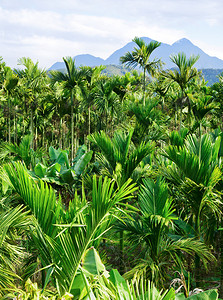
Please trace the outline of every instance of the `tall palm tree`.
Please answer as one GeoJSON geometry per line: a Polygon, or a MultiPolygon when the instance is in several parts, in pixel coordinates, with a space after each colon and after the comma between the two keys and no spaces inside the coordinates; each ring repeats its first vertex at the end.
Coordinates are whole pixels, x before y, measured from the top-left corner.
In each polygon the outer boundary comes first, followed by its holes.
{"type": "Polygon", "coordinates": [[[169,84],[171,84],[176,83],[180,89],[180,93],[177,101],[179,102],[180,106],[180,127],[181,129],[182,119],[182,107],[184,102],[187,102],[189,106],[190,105],[189,100],[189,98],[186,91],[187,87],[191,84],[193,84],[194,79],[198,77],[201,73],[197,69],[193,67],[199,58],[199,56],[191,56],[187,59],[186,55],[183,53],[177,53],[179,54],[170,56],[171,61],[175,64],[177,68],[172,70],[163,71],[162,74],[165,78],[169,79],[169,84]]]}
{"type": "MultiPolygon", "coordinates": [[[[30,112],[30,132],[34,137],[34,120],[35,112],[37,108],[39,103],[38,99],[41,93],[43,93],[47,88],[46,79],[47,81],[47,76],[46,71],[38,67],[38,62],[34,63],[30,58],[22,57],[23,58],[19,59],[18,64],[24,67],[23,69],[15,69],[15,73],[21,78],[21,83],[23,86],[23,92],[25,100],[25,106],[27,101],[30,112]]],[[[34,145],[34,138],[33,140],[33,147],[34,145]]]]}
{"type": "Polygon", "coordinates": [[[145,106],[145,100],[146,78],[146,72],[150,75],[154,75],[158,68],[159,70],[162,65],[160,58],[159,60],[155,59],[151,61],[150,62],[150,57],[153,51],[161,45],[161,43],[156,41],[152,41],[148,44],[146,44],[144,40],[142,38],[136,37],[132,41],[137,45],[132,52],[128,52],[123,56],[120,59],[121,63],[134,68],[138,66],[143,69],[143,102],[145,106]]]}
{"type": "Polygon", "coordinates": [[[3,89],[6,95],[8,106],[8,140],[10,144],[11,142],[11,111],[12,111],[11,107],[11,103],[13,99],[13,96],[15,96],[15,90],[18,84],[19,79],[17,75],[15,74],[14,73],[10,67],[4,67],[5,74],[5,78],[3,84],[3,89]]]}
{"type": "MultiPolygon", "coordinates": [[[[78,106],[77,105],[77,90],[82,88],[84,84],[86,73],[87,75],[87,70],[85,69],[77,69],[75,66],[75,61],[70,57],[65,57],[67,58],[63,58],[65,65],[66,69],[66,73],[65,73],[58,71],[51,71],[51,80],[53,84],[57,82],[61,82],[63,84],[63,88],[69,92],[70,101],[71,105],[71,160],[73,160],[74,156],[74,105],[78,106]]],[[[76,140],[75,142],[75,148],[76,146],[76,140]]]]}
{"type": "MultiPolygon", "coordinates": [[[[101,74],[102,70],[106,67],[102,66],[98,66],[93,68],[84,66],[86,67],[81,67],[82,70],[86,70],[86,85],[84,89],[82,91],[82,95],[81,108],[83,112],[87,107],[88,113],[88,135],[92,134],[91,133],[91,108],[95,103],[95,99],[98,94],[98,82],[101,78],[101,74]]],[[[90,151],[90,142],[89,142],[88,146],[90,151]]]]}
{"type": "Polygon", "coordinates": [[[121,111],[121,108],[118,94],[114,91],[114,90],[116,83],[112,78],[103,77],[98,81],[97,88],[94,101],[97,109],[100,114],[100,120],[99,124],[100,126],[100,130],[102,129],[108,132],[108,127],[109,123],[113,126],[114,118],[118,113],[118,111],[121,111]],[[103,117],[104,119],[104,128],[101,128],[103,117]],[[110,122],[109,121],[109,117],[112,117],[111,118],[110,122]]]}

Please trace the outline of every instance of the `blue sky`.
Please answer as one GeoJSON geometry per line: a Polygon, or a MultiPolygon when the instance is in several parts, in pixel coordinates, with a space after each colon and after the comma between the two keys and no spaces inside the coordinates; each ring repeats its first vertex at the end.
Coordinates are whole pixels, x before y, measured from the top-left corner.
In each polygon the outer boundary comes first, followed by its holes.
{"type": "Polygon", "coordinates": [[[223,41],[222,37],[223,25],[223,0],[124,0],[120,1],[116,0],[62,0],[0,0],[0,35],[1,55],[6,63],[12,67],[16,67],[18,59],[23,56],[31,57],[34,61],[38,60],[41,67],[47,68],[57,61],[62,61],[62,57],[88,53],[105,59],[116,50],[122,47],[136,36],[145,36],[166,43],[171,44],[182,38],[186,38],[210,55],[223,59],[223,41]]]}

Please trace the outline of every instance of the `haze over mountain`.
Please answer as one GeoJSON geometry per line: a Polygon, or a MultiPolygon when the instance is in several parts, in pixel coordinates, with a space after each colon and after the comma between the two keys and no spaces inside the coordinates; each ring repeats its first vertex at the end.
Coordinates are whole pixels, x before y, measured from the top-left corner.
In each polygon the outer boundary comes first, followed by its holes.
{"type": "MultiPolygon", "coordinates": [[[[220,58],[210,56],[203,51],[188,40],[188,39],[184,38],[177,41],[171,45],[163,43],[151,54],[151,59],[160,58],[165,64],[164,68],[171,68],[175,66],[170,59],[169,56],[180,52],[184,52],[188,58],[191,55],[199,55],[200,57],[195,66],[199,69],[223,69],[223,60],[219,59],[220,58]]],[[[99,57],[94,56],[89,54],[78,55],[74,57],[76,66],[78,67],[82,65],[91,67],[101,65],[120,65],[119,58],[129,51],[131,52],[136,45],[134,42],[129,42],[123,47],[117,50],[113,53],[105,60],[99,57]]],[[[64,69],[65,67],[64,62],[57,62],[51,66],[48,70],[64,69]]],[[[143,39],[146,43],[149,43],[153,40],[144,36],[143,39]]]]}

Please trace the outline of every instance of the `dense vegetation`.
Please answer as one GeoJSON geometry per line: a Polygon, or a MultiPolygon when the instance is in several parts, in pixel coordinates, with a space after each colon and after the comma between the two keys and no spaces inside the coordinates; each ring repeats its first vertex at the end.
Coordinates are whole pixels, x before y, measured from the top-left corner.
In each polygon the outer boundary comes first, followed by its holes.
{"type": "Polygon", "coordinates": [[[223,270],[222,197],[223,187],[222,176],[223,136],[222,125],[223,77],[219,76],[219,82],[208,86],[194,64],[200,58],[192,56],[188,58],[182,53],[170,57],[177,68],[163,71],[161,59],[150,60],[150,55],[160,44],[156,42],[146,43],[135,37],[135,50],[121,57],[121,61],[125,66],[141,68],[142,74],[133,71],[122,76],[108,76],[102,73],[103,67],[75,67],[75,63],[70,57],[64,58],[67,72],[53,71],[48,74],[29,58],[21,58],[18,64],[23,67],[13,70],[1,59],[0,70],[1,111],[0,116],[1,139],[0,150],[1,167],[0,172],[0,298],[5,299],[186,299],[218,299],[217,290],[223,296],[223,270]],[[195,296],[190,293],[196,288],[208,290],[195,296]]]}

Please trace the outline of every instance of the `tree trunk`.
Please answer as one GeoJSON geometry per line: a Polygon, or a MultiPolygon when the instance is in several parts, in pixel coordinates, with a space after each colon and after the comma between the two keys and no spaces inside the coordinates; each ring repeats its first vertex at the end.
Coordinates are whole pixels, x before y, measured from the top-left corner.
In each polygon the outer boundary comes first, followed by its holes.
{"type": "Polygon", "coordinates": [[[146,69],[144,69],[143,76],[143,104],[145,107],[145,97],[146,83],[146,69]]]}
{"type": "MultiPolygon", "coordinates": [[[[90,135],[91,131],[91,119],[90,121],[91,114],[91,110],[89,105],[88,110],[88,135],[90,135]]],[[[88,149],[90,152],[90,141],[88,141],[88,149]]]]}
{"type": "Polygon", "coordinates": [[[119,239],[120,247],[120,273],[123,274],[125,273],[124,258],[124,233],[122,230],[120,233],[120,241],[119,239]]]}
{"type": "Polygon", "coordinates": [[[73,99],[73,90],[71,93],[71,161],[73,161],[74,157],[74,114],[73,99]]]}
{"type": "Polygon", "coordinates": [[[30,125],[30,132],[32,136],[31,148],[34,148],[34,133],[33,118],[33,110],[31,106],[30,118],[31,116],[30,125]]]}
{"type": "Polygon", "coordinates": [[[62,150],[62,142],[63,136],[62,123],[62,118],[60,118],[60,135],[59,133],[60,137],[59,146],[62,150]]]}
{"type": "Polygon", "coordinates": [[[10,97],[8,100],[8,111],[9,109],[8,116],[8,140],[10,144],[11,142],[11,119],[10,121],[11,116],[11,112],[10,97]]]}
{"type": "Polygon", "coordinates": [[[221,298],[223,298],[223,230],[221,230],[220,233],[220,281],[219,296],[221,298]]]}
{"type": "Polygon", "coordinates": [[[15,112],[15,142],[17,145],[18,141],[18,127],[17,124],[18,126],[17,117],[17,113],[16,115],[17,110],[17,106],[16,105],[15,112]]]}
{"type": "Polygon", "coordinates": [[[16,127],[15,114],[15,108],[14,110],[14,116],[13,120],[14,118],[13,124],[14,122],[13,126],[14,124],[14,137],[13,141],[14,139],[14,145],[16,141],[15,142],[16,138],[15,134],[16,135],[15,133],[16,131],[16,127]]]}

